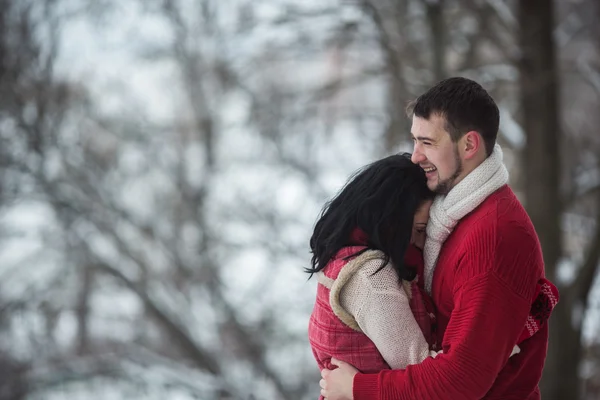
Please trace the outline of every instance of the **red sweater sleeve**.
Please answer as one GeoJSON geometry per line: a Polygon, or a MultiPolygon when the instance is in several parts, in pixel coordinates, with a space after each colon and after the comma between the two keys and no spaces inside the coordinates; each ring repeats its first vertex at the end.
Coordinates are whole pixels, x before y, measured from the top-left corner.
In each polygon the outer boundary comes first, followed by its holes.
{"type": "Polygon", "coordinates": [[[428,358],[422,364],[408,366],[405,370],[383,371],[377,374],[357,374],[354,379],[353,392],[355,400],[380,399],[411,400],[415,399],[428,400],[457,400],[482,399],[489,390],[507,361],[515,343],[524,326],[531,304],[530,300],[539,278],[543,273],[539,243],[531,230],[511,227],[503,236],[501,230],[488,228],[481,231],[477,229],[465,239],[465,253],[456,269],[453,293],[454,305],[442,344],[444,352],[434,359],[428,358]]]}

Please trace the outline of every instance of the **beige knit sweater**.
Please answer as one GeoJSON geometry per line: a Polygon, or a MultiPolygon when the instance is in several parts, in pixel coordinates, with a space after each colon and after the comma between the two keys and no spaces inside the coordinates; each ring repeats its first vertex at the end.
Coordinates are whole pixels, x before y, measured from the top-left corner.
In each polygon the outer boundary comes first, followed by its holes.
{"type": "Polygon", "coordinates": [[[407,365],[420,363],[429,356],[434,357],[438,354],[430,350],[422,332],[413,316],[409,303],[410,286],[399,283],[397,275],[389,263],[381,271],[374,273],[381,265],[382,252],[374,251],[367,251],[349,262],[342,270],[335,282],[319,273],[319,282],[331,289],[330,302],[335,314],[347,325],[366,334],[373,342],[385,360],[392,369],[404,369],[407,365]]]}

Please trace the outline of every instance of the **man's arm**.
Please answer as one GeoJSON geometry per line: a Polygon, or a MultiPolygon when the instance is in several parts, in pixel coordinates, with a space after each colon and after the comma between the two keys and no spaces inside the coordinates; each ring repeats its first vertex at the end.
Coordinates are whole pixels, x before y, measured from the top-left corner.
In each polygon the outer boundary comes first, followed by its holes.
{"type": "MultiPolygon", "coordinates": [[[[428,358],[422,364],[409,366],[405,370],[383,371],[378,374],[356,374],[353,383],[353,394],[355,400],[372,399],[445,399],[458,400],[481,399],[491,387],[508,359],[526,320],[530,307],[530,299],[542,270],[539,249],[534,241],[519,232],[513,232],[500,240],[495,252],[486,255],[488,261],[481,262],[479,255],[466,252],[457,270],[463,272],[455,283],[454,294],[454,308],[444,336],[443,353],[435,359],[428,358]],[[523,241],[533,244],[525,252],[514,251],[523,245],[523,241]]],[[[333,370],[326,380],[330,390],[336,389],[336,382],[343,381],[344,370],[333,370]]],[[[327,400],[340,400],[348,397],[331,397],[327,400]]]]}
{"type": "Polygon", "coordinates": [[[370,399],[390,399],[457,400],[482,399],[493,384],[498,374],[508,359],[519,334],[523,328],[530,306],[530,302],[512,292],[510,288],[491,272],[481,276],[473,277],[460,288],[455,297],[455,308],[446,331],[443,347],[444,352],[435,359],[427,359],[419,365],[408,366],[405,370],[393,371],[383,371],[377,375],[357,374],[354,379],[353,391],[355,400],[370,399]]]}

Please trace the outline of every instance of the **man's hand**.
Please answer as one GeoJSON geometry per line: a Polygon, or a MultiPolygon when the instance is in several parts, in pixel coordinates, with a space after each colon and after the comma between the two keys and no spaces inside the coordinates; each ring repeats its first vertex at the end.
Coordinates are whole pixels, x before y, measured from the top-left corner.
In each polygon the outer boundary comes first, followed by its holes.
{"type": "Polygon", "coordinates": [[[359,371],[351,365],[345,362],[332,358],[331,361],[332,364],[338,366],[338,368],[333,370],[323,369],[321,373],[322,378],[319,383],[321,388],[321,395],[327,400],[353,400],[353,381],[354,377],[359,371]]]}

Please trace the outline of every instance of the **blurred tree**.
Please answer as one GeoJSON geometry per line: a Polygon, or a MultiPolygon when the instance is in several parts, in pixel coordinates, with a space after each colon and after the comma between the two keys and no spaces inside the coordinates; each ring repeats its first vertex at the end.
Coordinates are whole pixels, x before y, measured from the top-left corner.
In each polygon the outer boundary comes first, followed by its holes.
{"type": "MultiPolygon", "coordinates": [[[[582,343],[582,329],[586,314],[590,306],[590,293],[598,268],[600,257],[600,196],[597,192],[598,183],[576,178],[568,181],[568,191],[564,190],[560,180],[580,174],[581,169],[598,169],[597,155],[589,168],[583,165],[585,158],[581,157],[586,150],[580,148],[579,158],[560,150],[562,143],[568,143],[562,132],[562,114],[560,104],[560,82],[556,41],[555,2],[541,1],[518,1],[521,54],[519,62],[522,120],[527,139],[523,161],[526,182],[525,191],[527,208],[541,241],[547,276],[559,285],[561,298],[550,323],[550,345],[542,382],[543,399],[582,399],[580,377],[583,348],[582,343]],[[573,212],[579,204],[591,201],[597,205],[592,205],[590,218],[595,218],[594,225],[585,244],[587,248],[581,258],[581,264],[575,268],[576,277],[569,284],[560,275],[561,261],[570,257],[564,246],[563,227],[566,213],[573,212]],[[572,162],[567,164],[561,161],[568,156],[572,162]]],[[[573,145],[577,142],[572,139],[568,139],[573,145]]]]}

